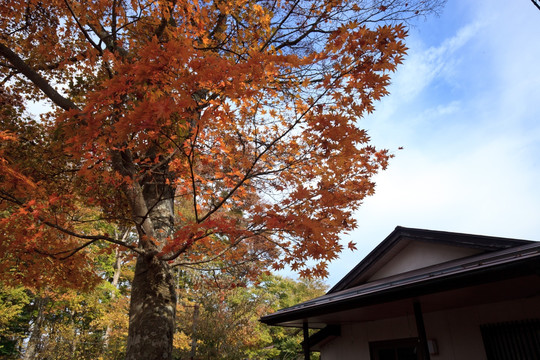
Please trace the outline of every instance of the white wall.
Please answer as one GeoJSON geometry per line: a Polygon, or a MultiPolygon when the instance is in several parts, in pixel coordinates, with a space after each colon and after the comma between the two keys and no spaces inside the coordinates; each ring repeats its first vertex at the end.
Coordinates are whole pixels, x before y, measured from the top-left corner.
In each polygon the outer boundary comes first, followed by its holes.
{"type": "Polygon", "coordinates": [[[342,326],[341,332],[341,336],[324,346],[321,352],[322,360],[330,360],[334,359],[338,360],[369,360],[369,347],[368,343],[372,341],[416,337],[416,329],[414,316],[407,316],[398,318],[367,322],[362,324],[355,324],[342,326]]]}
{"type": "MultiPolygon", "coordinates": [[[[492,323],[533,318],[540,318],[540,296],[527,299],[503,302],[424,314],[424,320],[428,339],[435,339],[439,349],[439,355],[432,355],[431,360],[486,360],[486,355],[484,350],[479,326],[486,323],[492,323]]],[[[413,337],[417,336],[415,319],[411,308],[411,314],[402,317],[342,326],[342,336],[325,345],[321,352],[322,360],[369,360],[369,342],[376,341],[413,337]]]]}
{"type": "Polygon", "coordinates": [[[413,241],[401,250],[367,281],[372,281],[418,269],[473,255],[481,252],[481,250],[464,247],[453,246],[417,241],[413,241]]]}

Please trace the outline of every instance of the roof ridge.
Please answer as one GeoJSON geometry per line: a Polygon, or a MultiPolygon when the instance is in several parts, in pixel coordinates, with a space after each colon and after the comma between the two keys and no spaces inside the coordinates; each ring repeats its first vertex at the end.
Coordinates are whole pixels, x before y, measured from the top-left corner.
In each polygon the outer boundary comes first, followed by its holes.
{"type": "Polygon", "coordinates": [[[486,252],[491,252],[523,245],[533,243],[534,241],[519,239],[492,236],[433,230],[403,227],[404,226],[397,226],[394,230],[365,257],[347,274],[327,292],[328,294],[343,290],[349,287],[364,272],[371,267],[402,239],[433,242],[453,246],[459,246],[480,249],[486,252]]]}

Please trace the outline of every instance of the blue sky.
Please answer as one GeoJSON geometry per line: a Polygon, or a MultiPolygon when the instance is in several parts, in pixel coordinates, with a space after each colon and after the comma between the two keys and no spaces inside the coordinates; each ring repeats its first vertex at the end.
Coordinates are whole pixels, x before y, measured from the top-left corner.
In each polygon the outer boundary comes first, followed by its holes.
{"type": "Polygon", "coordinates": [[[359,245],[356,252],[346,251],[330,265],[329,285],[333,285],[394,229],[397,225],[420,228],[540,240],[540,13],[529,0],[449,0],[441,16],[417,22],[410,30],[407,42],[409,49],[407,59],[394,75],[389,95],[378,104],[375,113],[362,120],[361,125],[367,128],[374,144],[392,150],[396,155],[387,170],[376,177],[376,194],[368,199],[357,213],[359,229],[343,237],[343,244],[353,239],[359,245]]]}

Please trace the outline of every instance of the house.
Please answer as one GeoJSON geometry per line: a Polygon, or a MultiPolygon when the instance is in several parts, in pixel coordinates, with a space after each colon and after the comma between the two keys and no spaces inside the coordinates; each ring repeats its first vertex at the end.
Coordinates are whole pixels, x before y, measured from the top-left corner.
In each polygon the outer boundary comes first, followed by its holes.
{"type": "Polygon", "coordinates": [[[325,295],[263,317],[262,322],[271,325],[302,328],[304,333],[304,359],[309,359],[309,351],[320,351],[322,360],[426,360],[540,359],[540,242],[398,227],[325,295]],[[308,336],[310,329],[320,329],[315,334],[308,336]]]}

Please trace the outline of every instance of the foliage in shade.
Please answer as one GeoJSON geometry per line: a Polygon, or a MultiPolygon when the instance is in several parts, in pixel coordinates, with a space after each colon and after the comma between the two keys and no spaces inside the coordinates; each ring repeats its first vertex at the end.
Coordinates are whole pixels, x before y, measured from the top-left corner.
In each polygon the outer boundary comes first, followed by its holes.
{"type": "MultiPolygon", "coordinates": [[[[241,285],[240,279],[218,271],[210,276],[203,276],[197,271],[176,273],[178,288],[178,318],[173,355],[173,359],[188,359],[192,353],[199,359],[294,359],[301,351],[302,334],[299,330],[268,326],[257,321],[262,315],[323,294],[326,287],[320,281],[308,280],[296,281],[272,275],[263,275],[259,282],[241,285]],[[197,306],[197,316],[193,315],[197,306]],[[194,339],[196,346],[192,348],[194,339]]],[[[27,359],[31,337],[39,357],[61,360],[82,359],[119,360],[125,357],[128,322],[129,295],[125,286],[115,287],[104,279],[93,291],[82,293],[67,289],[60,289],[35,293],[22,287],[14,288],[0,286],[0,358],[5,359],[27,359]]],[[[129,286],[133,263],[128,262],[123,264],[121,283],[129,286]]],[[[112,270],[112,257],[103,257],[97,266],[106,273],[112,270]]]]}

